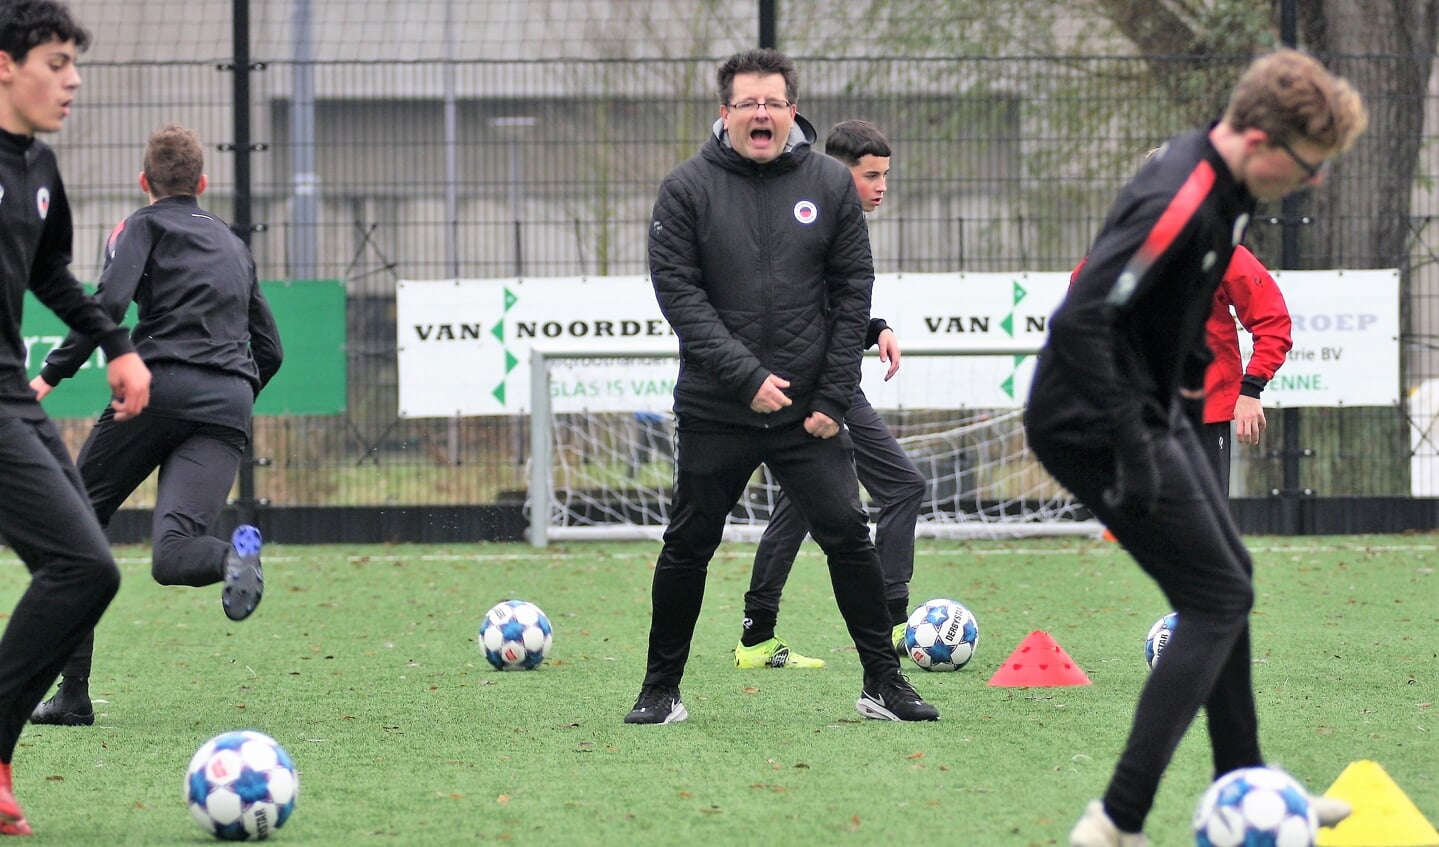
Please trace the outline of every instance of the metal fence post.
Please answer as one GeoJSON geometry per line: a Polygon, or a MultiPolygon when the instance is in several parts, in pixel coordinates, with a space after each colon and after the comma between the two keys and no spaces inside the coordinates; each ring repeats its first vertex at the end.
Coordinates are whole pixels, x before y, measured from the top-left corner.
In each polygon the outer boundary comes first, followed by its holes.
{"type": "Polygon", "coordinates": [[[539,548],[547,546],[551,493],[552,431],[549,425],[550,413],[550,397],[546,358],[543,351],[531,348],[530,471],[530,508],[529,535],[531,546],[539,548]]]}

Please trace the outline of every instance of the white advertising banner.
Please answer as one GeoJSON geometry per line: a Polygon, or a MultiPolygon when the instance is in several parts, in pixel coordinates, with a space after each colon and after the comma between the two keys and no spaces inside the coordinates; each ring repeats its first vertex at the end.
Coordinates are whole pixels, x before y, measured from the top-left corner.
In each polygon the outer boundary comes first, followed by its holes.
{"type": "MultiPolygon", "coordinates": [[[[675,354],[678,342],[660,312],[646,276],[419,281],[401,281],[396,289],[400,416],[439,417],[528,413],[530,404],[529,350],[612,353],[639,351],[675,354]]],[[[1027,398],[1036,352],[1043,344],[1049,318],[1067,291],[1068,272],[1019,274],[888,274],[877,277],[871,312],[893,326],[903,351],[901,369],[894,379],[884,382],[885,366],[872,354],[865,359],[862,387],[876,408],[1016,408],[1027,398]],[[979,355],[925,356],[937,350],[961,350],[979,355]]],[[[1398,279],[1396,271],[1311,271],[1275,273],[1294,316],[1294,349],[1265,394],[1266,406],[1392,405],[1398,397],[1398,279]]],[[[553,370],[551,400],[555,412],[668,411],[678,360],[670,358],[566,359],[553,370]]]]}
{"type": "MultiPolygon", "coordinates": [[[[647,276],[622,277],[490,279],[398,282],[396,304],[399,410],[401,417],[447,417],[528,413],[530,404],[530,348],[536,345],[568,350],[642,350],[677,354],[678,343],[659,309],[647,276]]],[[[669,411],[678,358],[570,360],[559,366],[552,382],[552,404],[556,412],[593,411],[669,411]]]]}
{"type": "Polygon", "coordinates": [[[879,275],[872,298],[872,316],[883,318],[895,332],[902,352],[900,371],[888,382],[883,380],[888,367],[871,353],[863,364],[862,389],[875,409],[922,408],[1018,408],[1024,404],[1028,394],[1037,352],[1044,342],[1049,318],[1066,293],[1070,275],[1066,272],[1017,274],[974,274],[948,273],[879,275]],[[925,352],[956,349],[975,352],[996,351],[993,355],[927,356],[925,352]]]}
{"type": "MultiPolygon", "coordinates": [[[[1398,404],[1401,392],[1400,374],[1399,275],[1397,269],[1361,270],[1272,271],[1283,294],[1292,319],[1293,348],[1261,396],[1265,407],[1392,406],[1398,404]]],[[[1246,363],[1252,348],[1252,339],[1247,332],[1240,332],[1240,344],[1246,363]]]]}

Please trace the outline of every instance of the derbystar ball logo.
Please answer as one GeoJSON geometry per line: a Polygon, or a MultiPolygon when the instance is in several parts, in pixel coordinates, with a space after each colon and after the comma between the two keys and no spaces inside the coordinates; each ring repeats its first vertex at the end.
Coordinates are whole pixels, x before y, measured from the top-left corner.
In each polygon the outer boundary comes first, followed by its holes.
{"type": "Polygon", "coordinates": [[[818,210],[816,206],[813,202],[806,200],[801,200],[794,206],[793,213],[795,218],[800,224],[807,225],[814,223],[817,219],[818,215],[818,210]]]}

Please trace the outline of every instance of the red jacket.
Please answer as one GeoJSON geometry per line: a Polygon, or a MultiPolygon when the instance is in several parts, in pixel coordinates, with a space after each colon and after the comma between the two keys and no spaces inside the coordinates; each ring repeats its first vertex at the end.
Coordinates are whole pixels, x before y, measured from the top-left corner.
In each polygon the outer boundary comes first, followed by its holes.
{"type": "MultiPolygon", "coordinates": [[[[1257,398],[1283,362],[1292,345],[1291,321],[1287,306],[1277,285],[1263,264],[1244,246],[1238,245],[1235,249],[1228,267],[1216,292],[1212,310],[1206,325],[1208,346],[1215,357],[1205,371],[1204,423],[1219,423],[1233,420],[1237,399],[1241,394],[1257,398]],[[1238,336],[1240,324],[1253,335],[1253,353],[1247,367],[1242,367],[1238,336]]],[[[1071,284],[1087,260],[1083,258],[1071,274],[1071,284]]]]}
{"type": "Polygon", "coordinates": [[[1256,398],[1284,361],[1292,345],[1290,316],[1282,294],[1269,272],[1243,245],[1237,246],[1219,287],[1207,326],[1207,340],[1214,357],[1205,374],[1205,424],[1233,421],[1236,402],[1241,394],[1256,398]],[[1247,365],[1242,368],[1237,329],[1241,325],[1253,335],[1253,353],[1247,365]]]}

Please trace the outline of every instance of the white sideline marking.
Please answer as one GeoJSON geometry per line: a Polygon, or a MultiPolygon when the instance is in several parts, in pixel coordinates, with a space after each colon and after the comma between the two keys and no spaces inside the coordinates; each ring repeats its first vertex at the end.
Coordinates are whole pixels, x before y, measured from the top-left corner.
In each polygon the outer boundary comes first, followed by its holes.
{"type": "MultiPolygon", "coordinates": [[[[1401,552],[1431,552],[1439,549],[1439,545],[1430,544],[1402,545],[1373,545],[1347,543],[1340,544],[1252,546],[1247,549],[1253,554],[1341,552],[1378,553],[1401,552]]],[[[537,555],[556,560],[588,558],[592,555],[585,551],[518,554],[476,554],[438,553],[415,556],[404,555],[402,548],[390,546],[387,553],[382,556],[413,561],[452,562],[456,561],[501,562],[532,561],[537,555]]],[[[1042,549],[1016,549],[1004,547],[987,550],[973,549],[966,552],[977,557],[1017,555],[1030,556],[1071,555],[1082,552],[1089,555],[1110,550],[1123,554],[1123,548],[1112,542],[1091,541],[1081,545],[1042,549]]],[[[265,556],[264,562],[300,562],[312,558],[303,556],[265,556]]],[[[145,564],[151,562],[148,557],[118,557],[116,562],[127,564],[145,564]]],[[[377,558],[373,555],[343,554],[343,560],[350,563],[377,558]]],[[[799,555],[823,557],[822,551],[805,550],[799,555]]],[[[725,557],[725,552],[717,552],[716,558],[725,557]]]]}

